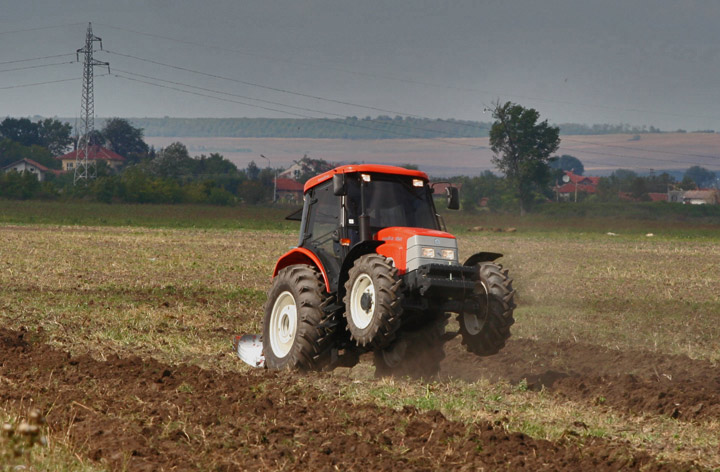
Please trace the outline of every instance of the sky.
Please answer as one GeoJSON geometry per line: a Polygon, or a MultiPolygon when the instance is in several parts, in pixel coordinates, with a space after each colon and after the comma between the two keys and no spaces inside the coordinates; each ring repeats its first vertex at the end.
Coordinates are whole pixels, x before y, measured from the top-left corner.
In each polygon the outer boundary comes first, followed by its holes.
{"type": "Polygon", "coordinates": [[[0,20],[0,116],[46,116],[75,117],[80,115],[82,63],[76,63],[75,51],[83,47],[88,21],[104,46],[93,57],[110,63],[110,76],[106,67],[95,67],[95,114],[99,117],[320,117],[398,115],[492,121],[487,109],[496,101],[510,101],[536,109],[552,123],[605,123],[655,126],[666,131],[720,129],[720,85],[720,2],[713,0],[498,0],[453,1],[305,0],[146,0],[142,1],[28,0],[20,2],[2,0],[0,20]]]}

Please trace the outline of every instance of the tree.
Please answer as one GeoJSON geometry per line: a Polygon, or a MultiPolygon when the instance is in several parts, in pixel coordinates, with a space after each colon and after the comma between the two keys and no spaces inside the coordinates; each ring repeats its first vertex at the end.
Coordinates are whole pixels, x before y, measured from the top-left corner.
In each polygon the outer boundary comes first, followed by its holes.
{"type": "Polygon", "coordinates": [[[716,181],[717,177],[715,173],[703,167],[699,166],[695,166],[688,168],[684,175],[684,178],[688,178],[692,180],[698,188],[704,188],[711,187],[716,181]]]}
{"type": "Polygon", "coordinates": [[[494,153],[493,162],[504,175],[519,197],[521,216],[525,214],[535,195],[536,190],[544,191],[547,186],[550,175],[548,163],[550,155],[557,150],[559,143],[559,128],[548,125],[547,120],[538,123],[539,113],[534,109],[508,102],[501,104],[497,102],[493,111],[494,122],[490,131],[490,145],[494,153]]]}
{"type": "Polygon", "coordinates": [[[7,118],[0,123],[0,136],[25,146],[40,145],[38,134],[38,125],[25,118],[16,119],[14,118],[7,118]]]}
{"type": "Polygon", "coordinates": [[[185,145],[179,142],[174,142],[167,147],[161,150],[158,154],[148,165],[148,169],[152,175],[159,177],[163,177],[176,179],[180,177],[187,176],[192,174],[195,166],[195,161],[191,158],[185,145]]]}
{"type": "Polygon", "coordinates": [[[583,175],[584,171],[584,166],[579,159],[575,157],[570,155],[564,154],[563,156],[551,158],[549,162],[549,166],[553,169],[559,169],[563,171],[571,171],[577,175],[583,175]]]}
{"type": "Polygon", "coordinates": [[[37,123],[37,131],[39,144],[45,147],[51,152],[53,156],[58,156],[65,153],[73,142],[72,133],[72,126],[68,123],[63,123],[55,119],[48,118],[37,123]]]}
{"type": "Polygon", "coordinates": [[[203,154],[195,158],[196,163],[195,168],[195,175],[214,175],[237,174],[238,170],[235,164],[228,160],[218,153],[211,153],[209,157],[203,154]]]}
{"type": "Polygon", "coordinates": [[[144,132],[142,128],[137,128],[131,125],[127,120],[119,118],[112,118],[106,122],[102,129],[102,133],[110,149],[120,155],[128,159],[128,163],[135,163],[146,157],[149,151],[149,147],[144,140],[144,132]]]}

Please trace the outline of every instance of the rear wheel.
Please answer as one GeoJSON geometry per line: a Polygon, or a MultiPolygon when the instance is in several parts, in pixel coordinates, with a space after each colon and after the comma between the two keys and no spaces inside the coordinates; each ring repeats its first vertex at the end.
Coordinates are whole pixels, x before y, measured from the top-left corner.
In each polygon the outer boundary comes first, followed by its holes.
{"type": "Polygon", "coordinates": [[[386,258],[377,254],[367,254],[358,258],[349,272],[349,278],[345,285],[346,293],[344,299],[347,326],[352,338],[359,346],[377,348],[387,347],[394,338],[395,333],[400,326],[402,310],[400,300],[400,286],[401,282],[397,276],[397,269],[392,266],[386,258]]]}
{"type": "Polygon", "coordinates": [[[320,370],[329,364],[330,359],[331,335],[324,326],[326,317],[321,305],[327,296],[321,276],[317,270],[307,265],[294,265],[281,270],[275,278],[269,291],[265,311],[263,331],[263,343],[266,366],[272,369],[294,368],[312,370],[320,370]]]}
{"type": "Polygon", "coordinates": [[[386,348],[374,352],[375,377],[389,376],[409,376],[415,378],[431,378],[437,376],[440,370],[440,363],[445,357],[443,336],[447,322],[447,317],[443,316],[441,320],[435,322],[416,331],[398,333],[396,341],[386,348]]]}
{"type": "Polygon", "coordinates": [[[514,323],[513,312],[515,307],[514,298],[515,292],[512,286],[512,280],[509,276],[507,270],[503,270],[501,265],[489,262],[479,263],[479,279],[475,289],[474,303],[463,313],[458,315],[458,320],[462,337],[462,343],[466,346],[468,351],[480,356],[487,356],[495,354],[501,350],[510,336],[510,327],[514,323]]]}

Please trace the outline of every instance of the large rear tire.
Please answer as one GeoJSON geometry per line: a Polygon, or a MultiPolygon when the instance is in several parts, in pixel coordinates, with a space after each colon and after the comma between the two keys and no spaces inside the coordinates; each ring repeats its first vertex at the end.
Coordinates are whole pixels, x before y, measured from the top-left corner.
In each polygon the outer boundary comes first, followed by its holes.
{"type": "Polygon", "coordinates": [[[321,370],[330,364],[330,351],[332,339],[325,322],[327,317],[321,307],[327,295],[320,273],[313,267],[306,265],[294,265],[282,269],[274,279],[268,294],[265,310],[263,332],[263,347],[266,365],[269,369],[284,369],[321,370]]]}
{"type": "Polygon", "coordinates": [[[349,278],[345,285],[346,293],[344,299],[347,326],[352,338],[358,346],[376,349],[388,346],[395,339],[395,333],[400,326],[401,322],[402,309],[400,299],[400,288],[401,282],[397,275],[397,269],[384,257],[374,253],[360,256],[349,271],[349,278]]]}
{"type": "Polygon", "coordinates": [[[374,352],[375,377],[391,376],[400,377],[405,376],[428,379],[436,377],[440,370],[440,363],[445,358],[443,337],[447,322],[447,317],[443,315],[441,319],[416,331],[407,332],[403,331],[399,333],[396,340],[388,347],[374,352]]]}
{"type": "Polygon", "coordinates": [[[479,263],[479,279],[476,285],[474,301],[472,308],[458,315],[458,319],[462,341],[468,351],[480,356],[487,356],[494,355],[502,349],[510,335],[510,327],[514,322],[513,313],[515,306],[514,299],[515,291],[512,287],[512,280],[509,276],[507,270],[503,270],[501,265],[489,262],[479,263]]]}

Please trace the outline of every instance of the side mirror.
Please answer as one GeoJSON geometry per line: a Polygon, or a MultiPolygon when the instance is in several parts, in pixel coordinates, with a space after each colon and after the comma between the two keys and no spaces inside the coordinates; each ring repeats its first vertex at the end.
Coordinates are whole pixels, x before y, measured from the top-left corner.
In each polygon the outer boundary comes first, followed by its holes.
{"type": "Polygon", "coordinates": [[[448,186],[446,189],[447,199],[447,208],[453,210],[459,210],[459,192],[457,188],[448,186]]]}
{"type": "Polygon", "coordinates": [[[333,174],[333,192],[335,196],[343,196],[347,195],[347,191],[345,179],[345,174],[333,174]]]}

